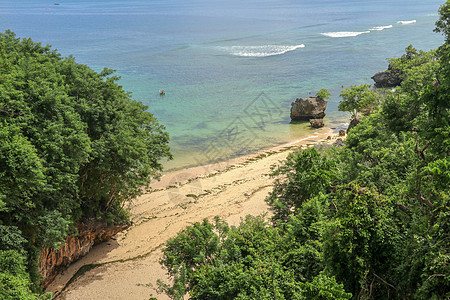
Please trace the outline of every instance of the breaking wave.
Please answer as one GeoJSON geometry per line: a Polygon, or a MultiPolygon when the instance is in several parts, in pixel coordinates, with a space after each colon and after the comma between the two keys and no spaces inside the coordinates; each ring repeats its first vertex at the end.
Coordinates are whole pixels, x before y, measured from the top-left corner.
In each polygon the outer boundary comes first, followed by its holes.
{"type": "Polygon", "coordinates": [[[241,46],[219,47],[232,55],[244,57],[265,57],[270,56],[281,55],[286,53],[301,48],[305,47],[304,43],[299,45],[290,46],[276,45],[250,46],[241,46]]]}
{"type": "Polygon", "coordinates": [[[416,20],[410,20],[408,21],[398,21],[397,23],[402,25],[406,25],[416,23],[416,20]]]}
{"type": "Polygon", "coordinates": [[[385,29],[388,29],[393,27],[393,25],[388,25],[386,26],[376,26],[369,29],[371,31],[381,31],[385,29]]]}
{"type": "Polygon", "coordinates": [[[320,33],[323,35],[328,37],[337,38],[350,37],[354,37],[363,34],[370,33],[370,31],[364,31],[362,32],[336,32],[320,33]]]}

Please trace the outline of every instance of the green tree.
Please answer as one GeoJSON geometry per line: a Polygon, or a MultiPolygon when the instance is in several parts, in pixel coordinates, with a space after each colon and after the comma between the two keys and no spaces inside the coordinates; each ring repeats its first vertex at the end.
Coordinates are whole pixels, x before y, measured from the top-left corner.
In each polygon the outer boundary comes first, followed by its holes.
{"type": "MultiPolygon", "coordinates": [[[[439,61],[436,56],[436,50],[431,50],[426,52],[422,50],[418,50],[409,45],[405,50],[405,54],[398,58],[389,59],[391,66],[400,72],[400,77],[402,78],[402,82],[400,88],[395,88],[401,93],[406,93],[408,97],[413,98],[409,101],[411,105],[418,102],[413,100],[416,99],[420,96],[421,91],[427,86],[435,83],[437,78],[436,76],[439,65],[439,61]]],[[[409,108],[414,111],[420,107],[411,107],[409,108]]]]}
{"type": "Polygon", "coordinates": [[[274,169],[271,175],[276,178],[274,189],[266,200],[274,212],[274,220],[287,221],[289,216],[296,213],[296,211],[302,204],[305,201],[320,193],[326,193],[327,189],[336,178],[337,170],[334,161],[328,159],[314,148],[310,148],[305,150],[300,150],[289,155],[284,163],[274,169]]]}
{"type": "MultiPolygon", "coordinates": [[[[34,208],[22,215],[31,218],[30,226],[42,224],[42,228],[48,228],[50,214],[56,227],[54,232],[59,239],[67,233],[67,220],[76,221],[83,217],[107,218],[111,221],[123,219],[121,215],[124,202],[136,196],[162,169],[160,159],[171,157],[168,146],[168,136],[164,129],[140,102],[134,101],[116,82],[119,78],[111,76],[112,70],[105,69],[100,74],[83,65],[77,64],[72,57],[62,59],[58,53],[29,39],[19,40],[12,32],[8,31],[0,35],[0,68],[2,75],[0,86],[0,123],[3,136],[4,149],[0,155],[21,149],[30,156],[30,167],[25,170],[26,164],[19,168],[25,155],[17,153],[16,162],[5,156],[0,163],[10,164],[1,170],[11,170],[1,178],[6,182],[16,180],[25,183],[33,178],[39,178],[39,184],[33,181],[23,188],[25,194],[18,193],[13,181],[2,192],[1,200],[8,198],[11,204],[12,198],[23,210],[22,202],[28,199],[34,208]],[[18,149],[10,151],[7,147],[18,149]]],[[[17,218],[18,214],[13,213],[8,217],[17,218]]],[[[7,209],[13,209],[10,204],[7,209]]]]}
{"type": "Polygon", "coordinates": [[[365,84],[358,86],[352,86],[341,91],[340,96],[343,100],[339,104],[338,109],[341,111],[347,111],[351,113],[352,119],[358,119],[359,113],[368,114],[373,111],[377,108],[380,102],[380,97],[377,93],[370,89],[370,85],[365,84]]]}
{"type": "Polygon", "coordinates": [[[330,93],[329,91],[325,89],[322,89],[317,92],[316,97],[317,97],[324,100],[329,99],[331,94],[330,93]]]}
{"type": "Polygon", "coordinates": [[[337,283],[334,277],[329,277],[325,275],[321,274],[313,278],[312,282],[302,283],[300,284],[304,298],[302,299],[317,300],[330,300],[334,299],[338,300],[351,299],[353,294],[347,292],[343,289],[343,285],[337,283]]]}
{"type": "Polygon", "coordinates": [[[421,136],[430,143],[429,153],[437,158],[443,158],[450,155],[450,78],[450,47],[449,43],[450,39],[449,30],[450,18],[450,1],[446,1],[439,9],[440,18],[436,23],[435,31],[442,33],[445,37],[445,43],[438,48],[437,52],[441,66],[437,73],[437,80],[436,85],[428,86],[422,94],[420,98],[421,105],[424,105],[424,114],[420,125],[422,130],[420,132],[421,136]]]}
{"type": "Polygon", "coordinates": [[[366,188],[361,187],[355,184],[349,184],[338,188],[334,197],[336,206],[335,219],[328,224],[324,239],[324,255],[328,268],[338,281],[343,282],[346,290],[363,299],[370,299],[374,292],[378,297],[395,293],[396,289],[390,282],[390,278],[386,278],[392,262],[395,262],[394,247],[396,232],[395,224],[390,220],[393,208],[389,200],[385,199],[380,195],[366,188]]]}
{"type": "Polygon", "coordinates": [[[20,254],[17,250],[0,250],[0,299],[13,300],[17,299],[26,300],[37,299],[37,296],[30,291],[32,284],[30,277],[26,270],[25,263],[25,257],[20,254]]]}
{"type": "Polygon", "coordinates": [[[442,33],[446,38],[446,43],[443,45],[448,44],[450,36],[450,26],[449,28],[450,22],[450,5],[449,1],[447,1],[442,5],[440,6],[439,11],[439,18],[437,22],[436,20],[436,27],[434,30],[435,32],[442,33]]]}
{"type": "Polygon", "coordinates": [[[286,234],[278,228],[274,228],[265,222],[262,217],[248,217],[237,227],[230,227],[225,223],[216,218],[214,225],[206,220],[188,227],[168,242],[163,250],[164,255],[161,262],[168,271],[173,280],[173,285],[159,283],[163,290],[173,299],[182,299],[185,294],[189,293],[190,298],[195,299],[350,299],[351,294],[345,292],[342,285],[338,284],[333,278],[319,273],[303,276],[299,273],[299,264],[307,266],[309,255],[301,257],[300,252],[304,254],[308,251],[298,251],[295,263],[286,258],[294,255],[284,255],[286,249],[300,248],[304,247],[290,234],[286,234]]]}

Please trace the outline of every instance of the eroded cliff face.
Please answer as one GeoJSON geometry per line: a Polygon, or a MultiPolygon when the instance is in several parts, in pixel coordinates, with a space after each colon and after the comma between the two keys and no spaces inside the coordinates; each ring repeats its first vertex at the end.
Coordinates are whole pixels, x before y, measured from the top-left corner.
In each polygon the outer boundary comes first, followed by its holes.
{"type": "Polygon", "coordinates": [[[78,234],[70,237],[66,238],[65,244],[61,245],[59,249],[49,248],[43,248],[40,252],[40,256],[39,271],[43,278],[43,284],[46,288],[54,279],[54,278],[73,262],[87,254],[94,245],[108,240],[117,233],[126,229],[131,225],[127,224],[113,225],[99,222],[90,222],[86,223],[83,223],[77,226],[77,230],[78,234]]]}

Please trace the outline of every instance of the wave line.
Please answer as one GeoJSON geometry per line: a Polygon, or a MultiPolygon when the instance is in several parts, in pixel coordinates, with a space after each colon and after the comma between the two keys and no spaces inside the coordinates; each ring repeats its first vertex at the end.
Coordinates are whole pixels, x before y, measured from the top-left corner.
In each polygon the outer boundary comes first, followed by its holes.
{"type": "Polygon", "coordinates": [[[418,21],[414,20],[411,20],[407,21],[398,21],[397,23],[402,25],[406,25],[415,23],[418,21]]]}
{"type": "Polygon", "coordinates": [[[385,29],[389,29],[393,27],[393,25],[388,25],[386,26],[376,26],[369,29],[371,31],[381,31],[385,29]]]}
{"type": "Polygon", "coordinates": [[[252,46],[241,46],[219,47],[219,48],[235,56],[246,57],[264,57],[280,55],[284,54],[288,52],[293,51],[300,48],[304,48],[305,46],[303,43],[298,45],[291,46],[281,45],[274,45],[252,46]]]}
{"type": "Polygon", "coordinates": [[[344,31],[342,32],[335,32],[321,33],[321,35],[333,38],[339,38],[350,37],[354,37],[363,34],[370,33],[370,31],[356,32],[348,32],[344,31]]]}

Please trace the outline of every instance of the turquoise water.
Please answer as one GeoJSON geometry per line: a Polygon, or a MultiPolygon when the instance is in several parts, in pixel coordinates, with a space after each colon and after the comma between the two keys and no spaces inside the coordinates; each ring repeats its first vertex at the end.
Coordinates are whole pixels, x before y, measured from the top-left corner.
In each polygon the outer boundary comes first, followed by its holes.
{"type": "Polygon", "coordinates": [[[444,1],[322,0],[260,0],[256,1],[218,0],[181,1],[177,0],[135,1],[115,0],[64,0],[55,5],[50,1],[23,1],[1,0],[0,5],[0,30],[12,29],[19,36],[50,44],[64,55],[73,54],[79,63],[87,64],[97,70],[107,67],[115,69],[122,78],[119,83],[137,99],[146,104],[171,135],[171,147],[176,159],[165,164],[168,169],[201,164],[242,154],[310,135],[314,133],[306,123],[290,124],[289,115],[290,103],[298,97],[306,97],[322,88],[328,89],[332,94],[327,110],[326,124],[330,126],[341,127],[348,116],[337,111],[338,95],[341,88],[354,84],[372,83],[370,76],[387,67],[386,57],[400,56],[409,44],[424,50],[435,48],[443,42],[443,37],[432,32],[437,16],[437,9],[444,1]],[[158,95],[161,88],[167,92],[165,96],[158,95]]]}

